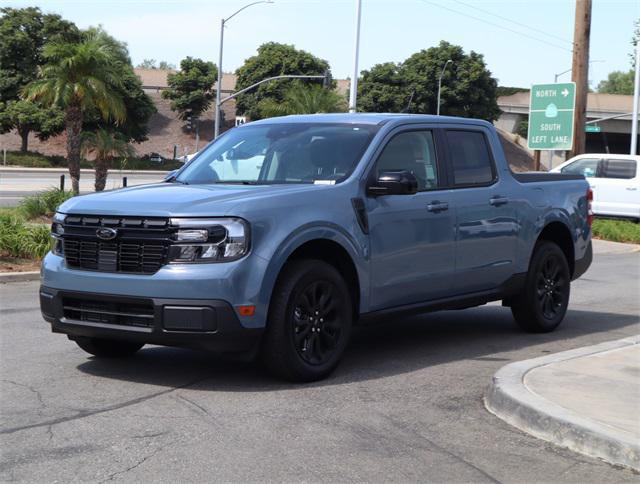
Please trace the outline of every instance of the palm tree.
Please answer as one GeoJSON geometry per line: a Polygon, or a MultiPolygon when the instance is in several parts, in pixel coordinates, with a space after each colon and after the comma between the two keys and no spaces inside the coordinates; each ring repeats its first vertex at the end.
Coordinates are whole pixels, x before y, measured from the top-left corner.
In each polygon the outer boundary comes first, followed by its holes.
{"type": "Polygon", "coordinates": [[[122,136],[100,127],[96,132],[84,132],[81,137],[82,141],[82,148],[85,153],[91,153],[95,154],[95,191],[102,191],[105,187],[108,174],[108,170],[111,163],[115,158],[125,158],[134,156],[135,152],[132,146],[122,136]]]}
{"type": "Polygon", "coordinates": [[[271,117],[295,114],[308,114],[319,113],[342,112],[346,111],[346,104],[344,99],[336,92],[317,85],[306,85],[302,83],[295,83],[291,88],[286,91],[283,101],[279,101],[272,99],[265,99],[259,105],[260,113],[262,117],[271,117]]]}
{"type": "Polygon", "coordinates": [[[119,123],[126,119],[126,111],[122,98],[113,87],[120,84],[118,77],[119,61],[113,46],[106,43],[96,33],[88,33],[81,43],[50,43],[45,46],[43,52],[46,63],[41,69],[38,79],[26,86],[22,96],[29,100],[41,102],[44,106],[58,106],[64,110],[67,141],[67,158],[74,194],[79,192],[81,145],[81,135],[85,114],[90,111],[98,111],[105,120],[112,119],[119,123]]]}

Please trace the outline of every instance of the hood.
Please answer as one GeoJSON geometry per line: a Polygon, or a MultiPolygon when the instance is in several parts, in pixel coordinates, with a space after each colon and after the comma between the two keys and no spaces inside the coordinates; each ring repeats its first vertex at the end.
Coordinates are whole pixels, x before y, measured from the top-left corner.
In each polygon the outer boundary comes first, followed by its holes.
{"type": "Polygon", "coordinates": [[[232,215],[231,210],[240,203],[257,202],[273,197],[332,188],[328,185],[290,185],[286,184],[274,185],[183,185],[172,183],[159,183],[96,193],[71,198],[59,207],[59,211],[64,213],[124,215],[169,216],[219,216],[232,215]]]}

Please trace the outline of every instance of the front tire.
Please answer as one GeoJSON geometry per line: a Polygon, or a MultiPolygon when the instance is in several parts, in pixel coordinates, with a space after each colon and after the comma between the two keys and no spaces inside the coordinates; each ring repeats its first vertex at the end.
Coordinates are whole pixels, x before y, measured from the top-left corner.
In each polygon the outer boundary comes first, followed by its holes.
{"type": "Polygon", "coordinates": [[[88,353],[97,357],[112,358],[124,357],[131,356],[143,347],[145,343],[141,343],[126,341],[97,338],[83,337],[79,337],[75,339],[76,344],[82,349],[88,353]]]}
{"type": "Polygon", "coordinates": [[[542,241],[536,245],[523,290],[514,300],[511,307],[512,313],[519,326],[528,332],[541,333],[551,332],[562,322],[567,310],[570,294],[570,269],[564,253],[554,242],[542,241]]]}
{"type": "Polygon", "coordinates": [[[332,266],[320,260],[299,260],[287,263],[277,284],[272,297],[263,348],[263,360],[272,374],[287,380],[297,382],[309,382],[324,378],[335,369],[348,343],[351,330],[353,315],[351,297],[347,286],[339,272],[332,266]]]}

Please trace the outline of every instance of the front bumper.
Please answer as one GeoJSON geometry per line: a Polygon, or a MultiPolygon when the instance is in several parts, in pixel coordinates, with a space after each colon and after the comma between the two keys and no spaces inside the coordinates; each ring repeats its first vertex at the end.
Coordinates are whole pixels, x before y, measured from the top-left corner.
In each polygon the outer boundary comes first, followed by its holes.
{"type": "Polygon", "coordinates": [[[230,303],[220,300],[135,297],[119,295],[62,290],[40,286],[40,303],[42,315],[52,326],[52,332],[67,334],[70,339],[78,337],[90,337],[125,340],[151,344],[201,349],[218,353],[251,353],[256,352],[263,329],[243,327],[230,303]]]}

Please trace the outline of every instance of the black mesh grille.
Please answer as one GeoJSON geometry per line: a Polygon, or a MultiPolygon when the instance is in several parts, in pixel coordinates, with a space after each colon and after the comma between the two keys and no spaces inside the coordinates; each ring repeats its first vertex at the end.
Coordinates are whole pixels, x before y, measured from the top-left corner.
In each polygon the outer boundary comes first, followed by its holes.
{"type": "Polygon", "coordinates": [[[167,219],[102,217],[92,216],[68,216],[63,226],[63,251],[67,264],[71,267],[88,270],[152,274],[166,263],[171,230],[167,219]],[[101,240],[95,232],[102,227],[112,228],[118,232],[113,240],[101,240]]]}
{"type": "Polygon", "coordinates": [[[143,300],[134,302],[123,302],[86,300],[77,298],[63,297],[63,304],[64,317],[71,320],[141,327],[152,327],[154,318],[154,309],[152,303],[143,300]]]}

